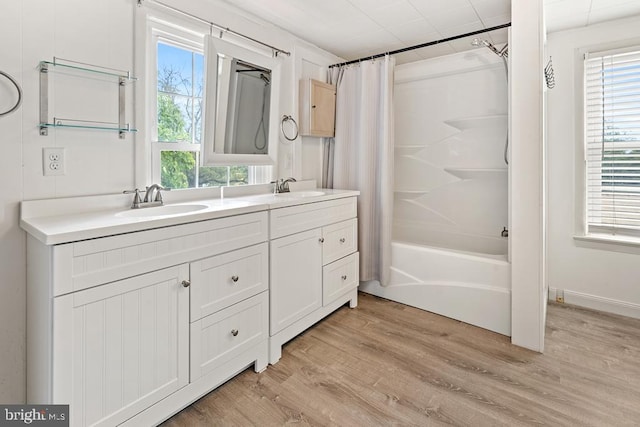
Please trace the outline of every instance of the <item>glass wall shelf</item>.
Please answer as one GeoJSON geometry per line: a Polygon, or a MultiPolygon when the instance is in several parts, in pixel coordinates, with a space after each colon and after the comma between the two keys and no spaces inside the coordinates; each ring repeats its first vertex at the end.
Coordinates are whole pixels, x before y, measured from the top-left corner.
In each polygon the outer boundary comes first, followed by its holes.
{"type": "Polygon", "coordinates": [[[53,123],[40,123],[38,126],[48,128],[66,128],[89,129],[124,132],[137,132],[138,130],[129,126],[128,124],[124,127],[119,127],[117,123],[88,122],[76,120],[64,119],[71,122],[82,122],[80,123],[73,123],[63,122],[54,118],[53,123]]]}
{"type": "Polygon", "coordinates": [[[47,136],[49,128],[61,128],[92,129],[110,131],[118,131],[120,139],[124,139],[127,132],[136,132],[137,130],[125,122],[126,93],[125,88],[127,82],[134,81],[138,78],[133,77],[130,72],[63,59],[54,57],[53,61],[40,61],[40,124],[39,122],[40,135],[47,136]],[[117,78],[116,82],[118,87],[118,122],[107,122],[95,120],[64,119],[54,117],[52,121],[49,120],[49,87],[48,73],[57,67],[61,67],[78,71],[102,75],[117,78]]]}
{"type": "Polygon", "coordinates": [[[50,66],[56,67],[60,67],[104,75],[118,78],[122,78],[133,81],[139,80],[128,71],[115,69],[73,61],[60,59],[54,57],[54,61],[40,61],[40,69],[47,68],[50,66]],[[66,62],[59,62],[64,61],[66,62]]]}

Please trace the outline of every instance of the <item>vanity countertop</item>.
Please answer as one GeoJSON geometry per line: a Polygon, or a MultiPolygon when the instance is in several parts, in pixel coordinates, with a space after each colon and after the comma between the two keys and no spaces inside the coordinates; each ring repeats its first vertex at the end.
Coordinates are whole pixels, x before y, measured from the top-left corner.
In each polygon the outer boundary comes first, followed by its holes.
{"type": "Polygon", "coordinates": [[[117,195],[77,197],[72,198],[28,201],[22,202],[20,224],[23,229],[38,240],[47,245],[53,245],[140,231],[262,211],[359,195],[358,191],[319,189],[324,194],[307,196],[301,197],[294,194],[251,194],[205,199],[181,200],[177,203],[167,203],[160,208],[129,209],[131,196],[117,195]]]}
{"type": "Polygon", "coordinates": [[[252,195],[245,195],[225,198],[225,200],[241,200],[246,202],[257,203],[265,205],[267,210],[275,209],[304,204],[355,196],[360,195],[359,191],[334,189],[314,189],[310,191],[297,191],[290,193],[289,192],[274,194],[273,193],[252,195]],[[321,192],[323,195],[313,195],[317,192],[321,192]]]}

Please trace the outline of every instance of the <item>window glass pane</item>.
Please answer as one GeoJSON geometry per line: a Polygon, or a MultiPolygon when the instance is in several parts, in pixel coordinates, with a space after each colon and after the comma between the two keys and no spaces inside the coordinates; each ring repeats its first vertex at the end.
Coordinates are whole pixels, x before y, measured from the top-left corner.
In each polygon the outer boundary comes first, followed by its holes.
{"type": "Polygon", "coordinates": [[[184,142],[201,143],[201,120],[202,104],[204,60],[202,54],[193,50],[178,47],[158,41],[157,48],[158,67],[157,71],[158,107],[158,141],[165,142],[184,142]]]}
{"type": "Polygon", "coordinates": [[[161,151],[161,186],[174,189],[195,187],[195,181],[194,177],[196,172],[196,153],[188,151],[161,151]]]}
{"type": "MultiPolygon", "coordinates": [[[[167,150],[161,152],[161,185],[173,189],[201,187],[214,187],[234,185],[241,185],[265,183],[263,182],[250,182],[249,166],[238,165],[228,166],[198,167],[198,153],[194,151],[171,151],[167,150]]],[[[262,168],[271,168],[270,165],[262,168]]],[[[263,174],[267,177],[271,174],[263,174]]]]}
{"type": "Polygon", "coordinates": [[[214,167],[204,167],[200,168],[199,175],[199,187],[212,187],[225,186],[229,185],[229,166],[216,166],[214,167]]]}
{"type": "Polygon", "coordinates": [[[158,91],[166,92],[185,95],[193,95],[193,51],[180,48],[159,42],[157,47],[158,77],[158,91]]]}
{"type": "Polygon", "coordinates": [[[204,56],[198,53],[194,53],[194,96],[202,97],[203,93],[204,71],[204,56]]]}
{"type": "Polygon", "coordinates": [[[191,98],[187,98],[182,96],[158,93],[158,141],[165,142],[191,142],[192,122],[191,117],[191,98]]]}

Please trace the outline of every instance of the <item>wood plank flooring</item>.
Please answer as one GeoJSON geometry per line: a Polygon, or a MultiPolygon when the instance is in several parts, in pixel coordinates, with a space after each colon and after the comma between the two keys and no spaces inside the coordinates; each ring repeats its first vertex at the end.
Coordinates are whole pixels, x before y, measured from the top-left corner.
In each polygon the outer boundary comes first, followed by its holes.
{"type": "Polygon", "coordinates": [[[357,309],[342,308],[286,345],[280,362],[260,374],[247,370],[165,422],[164,427],[190,426],[277,426],[291,424],[318,426],[414,426],[437,425],[492,426],[544,425],[561,426],[640,426],[640,320],[556,304],[549,305],[545,355],[511,345],[507,337],[417,309],[361,293],[357,309]]]}

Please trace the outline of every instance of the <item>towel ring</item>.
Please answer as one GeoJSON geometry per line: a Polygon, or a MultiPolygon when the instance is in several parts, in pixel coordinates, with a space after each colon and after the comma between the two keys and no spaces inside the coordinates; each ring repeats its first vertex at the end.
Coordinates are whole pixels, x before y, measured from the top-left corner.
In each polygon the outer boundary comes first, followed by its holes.
{"type": "Polygon", "coordinates": [[[8,110],[4,112],[0,112],[0,117],[7,115],[13,112],[18,109],[21,104],[23,96],[22,94],[22,90],[17,82],[13,77],[6,73],[0,70],[0,75],[2,75],[5,77],[15,86],[18,93],[18,99],[15,105],[8,110]]]}
{"type": "Polygon", "coordinates": [[[284,115],[281,121],[281,130],[285,139],[289,141],[293,141],[296,140],[299,134],[299,130],[297,122],[293,118],[292,116],[288,115],[284,115]],[[285,122],[289,122],[287,121],[292,121],[295,127],[295,134],[293,137],[289,137],[286,133],[284,127],[285,122]]]}

